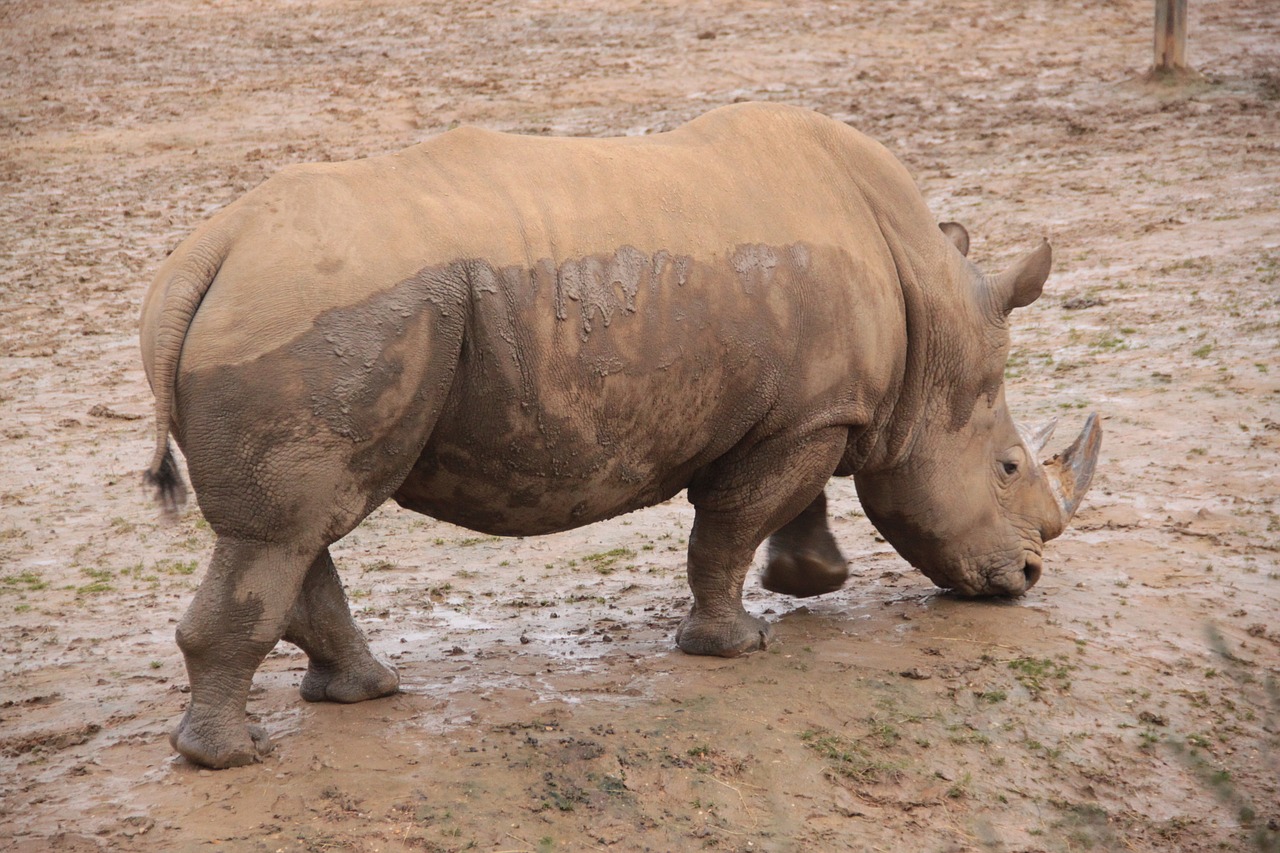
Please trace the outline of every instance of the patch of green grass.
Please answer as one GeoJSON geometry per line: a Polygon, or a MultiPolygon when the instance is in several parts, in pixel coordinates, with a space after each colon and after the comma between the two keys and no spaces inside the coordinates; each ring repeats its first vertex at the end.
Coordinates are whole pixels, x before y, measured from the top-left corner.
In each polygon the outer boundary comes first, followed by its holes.
{"type": "Polygon", "coordinates": [[[953,799],[961,799],[966,798],[969,794],[972,782],[971,774],[966,772],[963,776],[949,787],[946,793],[947,797],[953,799]]]}
{"type": "Polygon", "coordinates": [[[1063,815],[1062,819],[1054,822],[1050,827],[1067,843],[1067,850],[1118,849],[1117,839],[1110,825],[1111,817],[1106,809],[1096,803],[1073,803],[1055,798],[1050,798],[1050,804],[1061,811],[1063,815]]]}
{"type": "Polygon", "coordinates": [[[603,575],[611,574],[618,568],[617,564],[621,561],[635,558],[636,552],[632,549],[620,547],[604,552],[589,555],[582,558],[583,564],[591,566],[594,570],[603,575]]]}
{"type": "Polygon", "coordinates": [[[125,535],[135,530],[135,525],[124,517],[117,516],[111,519],[110,524],[113,533],[121,535],[125,535]]]}
{"type": "Polygon", "coordinates": [[[946,727],[949,733],[948,740],[955,745],[975,744],[981,746],[991,745],[991,738],[984,733],[979,731],[967,724],[953,724],[946,727]]]}
{"type": "Polygon", "coordinates": [[[603,605],[608,604],[607,600],[601,596],[583,593],[574,593],[569,595],[564,599],[564,603],[571,604],[586,602],[592,602],[603,605]]]}
{"type": "Polygon", "coordinates": [[[557,602],[552,599],[538,599],[523,598],[519,599],[513,599],[502,602],[503,606],[515,608],[545,608],[555,606],[557,602]]]}
{"type": "Polygon", "coordinates": [[[1115,351],[1129,349],[1129,344],[1118,334],[1109,330],[1100,335],[1089,347],[1096,351],[1115,351]]]}
{"type": "Polygon", "coordinates": [[[153,571],[159,574],[174,576],[188,576],[194,574],[199,565],[199,560],[193,560],[184,561],[171,559],[164,559],[156,562],[153,566],[153,571]]]}
{"type": "Polygon", "coordinates": [[[606,774],[600,779],[599,786],[600,790],[606,794],[612,796],[624,796],[627,792],[626,785],[624,779],[613,775],[606,774]]]}
{"type": "Polygon", "coordinates": [[[543,811],[553,808],[564,813],[574,811],[577,804],[588,802],[588,796],[586,792],[571,783],[560,784],[553,778],[547,778],[547,787],[535,811],[543,811]]]}
{"type": "Polygon", "coordinates": [[[901,739],[901,735],[895,727],[887,722],[872,718],[868,720],[870,727],[869,735],[880,747],[891,747],[901,739]]]}
{"type": "Polygon", "coordinates": [[[1020,683],[1035,697],[1046,691],[1051,685],[1065,691],[1070,689],[1070,672],[1074,668],[1071,664],[1046,658],[1018,658],[1009,662],[1008,667],[1014,671],[1014,677],[1020,683]]]}
{"type": "Polygon", "coordinates": [[[1022,745],[1030,752],[1041,754],[1046,758],[1051,760],[1055,760],[1061,756],[1062,752],[1061,748],[1049,747],[1034,739],[1030,738],[1026,738],[1022,741],[1022,745]]]}
{"type": "Polygon", "coordinates": [[[900,769],[891,763],[877,758],[859,743],[825,730],[806,730],[799,735],[805,745],[827,761],[837,775],[863,782],[885,781],[897,778],[901,773],[900,769]]]}
{"type": "Polygon", "coordinates": [[[113,577],[113,573],[109,570],[84,568],[81,572],[91,579],[90,583],[75,588],[77,595],[94,594],[111,591],[115,588],[109,582],[113,577]]]}
{"type": "Polygon", "coordinates": [[[47,588],[48,584],[35,572],[28,570],[15,575],[11,575],[0,577],[0,592],[30,592],[39,591],[47,588]]]}

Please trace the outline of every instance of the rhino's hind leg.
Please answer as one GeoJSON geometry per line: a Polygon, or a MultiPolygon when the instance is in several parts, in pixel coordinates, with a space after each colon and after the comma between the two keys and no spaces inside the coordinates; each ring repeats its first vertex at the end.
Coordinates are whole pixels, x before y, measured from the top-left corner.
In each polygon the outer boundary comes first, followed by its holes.
{"type": "Polygon", "coordinates": [[[293,608],[283,639],[300,647],[309,656],[309,666],[301,686],[301,696],[308,701],[328,701],[352,703],[394,694],[399,690],[399,677],[395,670],[375,659],[353,619],[335,567],[326,548],[311,565],[293,608]]]}
{"type": "Polygon", "coordinates": [[[847,564],[832,536],[827,521],[827,503],[824,491],[803,512],[769,537],[765,569],[761,575],[761,586],[771,591],[797,597],[808,597],[836,591],[842,587],[848,576],[847,564]]]}
{"type": "Polygon", "coordinates": [[[732,524],[712,516],[700,509],[696,514],[688,551],[688,573],[694,601],[691,611],[678,628],[676,640],[679,649],[690,654],[734,657],[767,648],[772,636],[772,629],[768,622],[747,613],[741,604],[742,587],[751,557],[759,541],[744,543],[732,524]]]}
{"type": "Polygon", "coordinates": [[[245,709],[254,672],[282,635],[291,610],[313,556],[289,545],[250,542],[219,536],[209,569],[177,630],[177,642],[184,655],[191,691],[187,710],[170,738],[172,746],[190,761],[206,767],[223,768],[254,763],[270,747],[263,729],[246,726],[245,709]]]}
{"type": "Polygon", "coordinates": [[[756,549],[766,537],[815,501],[837,464],[848,434],[845,430],[829,429],[808,436],[781,435],[752,447],[741,455],[722,457],[689,488],[689,497],[696,509],[688,556],[688,578],[695,602],[677,632],[677,645],[687,653],[731,657],[766,648],[773,632],[766,621],[749,615],[742,606],[742,587],[756,549]]]}

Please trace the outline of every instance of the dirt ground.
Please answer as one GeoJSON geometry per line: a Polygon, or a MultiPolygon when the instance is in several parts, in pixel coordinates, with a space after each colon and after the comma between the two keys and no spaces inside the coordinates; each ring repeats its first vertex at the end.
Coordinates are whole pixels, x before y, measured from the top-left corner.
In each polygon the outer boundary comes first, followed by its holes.
{"type": "Polygon", "coordinates": [[[1150,62],[1151,4],[1145,0],[778,3],[764,0],[227,1],[5,0],[0,9],[0,850],[554,850],[1173,851],[1280,849],[1280,357],[1280,21],[1270,0],[1192,0],[1190,59],[1204,77],[1174,86],[1138,82],[1150,62]],[[848,482],[832,485],[836,535],[853,567],[844,591],[801,603],[748,585],[747,609],[776,621],[777,644],[739,660],[690,658],[674,650],[673,629],[689,605],[682,560],[691,514],[684,499],[585,529],[537,539],[490,539],[386,506],[334,549],[353,605],[377,653],[400,667],[403,693],[359,706],[307,705],[296,695],[305,659],[282,644],[261,668],[248,709],[278,745],[261,765],[213,773],[174,757],[166,737],[185,705],[186,677],[172,634],[209,557],[212,535],[194,507],[166,526],[139,486],[151,447],[151,399],[136,350],[140,298],[161,258],[203,219],[287,163],[387,153],[459,123],[534,134],[609,135],[661,132],[715,106],[749,98],[806,105],[847,121],[887,144],[914,173],[938,218],[967,223],[978,264],[995,271],[1048,235],[1057,261],[1044,299],[1018,314],[1007,384],[1012,405],[1029,422],[1062,416],[1060,447],[1095,409],[1107,430],[1094,487],[1071,529],[1047,548],[1046,578],[1018,602],[965,602],[940,593],[875,537],[848,482]]]}

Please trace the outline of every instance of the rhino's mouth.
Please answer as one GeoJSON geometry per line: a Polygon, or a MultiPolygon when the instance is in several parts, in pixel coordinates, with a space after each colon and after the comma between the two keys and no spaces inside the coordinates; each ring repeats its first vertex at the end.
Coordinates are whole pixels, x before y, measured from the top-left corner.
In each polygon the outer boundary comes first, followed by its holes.
{"type": "Polygon", "coordinates": [[[1001,569],[988,575],[986,579],[985,588],[978,595],[999,596],[1013,598],[1023,595],[1038,582],[1043,572],[1043,562],[1040,554],[1028,550],[1023,552],[1020,559],[1012,561],[1001,569]]]}
{"type": "Polygon", "coordinates": [[[1043,561],[1041,555],[1031,550],[1027,550],[1016,557],[1009,557],[988,568],[954,580],[950,583],[939,583],[954,594],[965,598],[999,597],[1014,598],[1023,595],[1038,582],[1043,573],[1043,561]]]}

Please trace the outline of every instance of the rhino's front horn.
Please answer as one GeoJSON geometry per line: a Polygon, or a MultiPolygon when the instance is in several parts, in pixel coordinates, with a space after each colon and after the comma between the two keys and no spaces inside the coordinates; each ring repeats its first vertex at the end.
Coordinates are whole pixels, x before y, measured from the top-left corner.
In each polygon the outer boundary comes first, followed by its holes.
{"type": "Polygon", "coordinates": [[[1044,464],[1045,473],[1059,509],[1059,519],[1046,524],[1042,537],[1046,541],[1060,535],[1076,512],[1091,482],[1100,450],[1102,432],[1096,413],[1089,416],[1081,433],[1067,449],[1044,464]]]}

